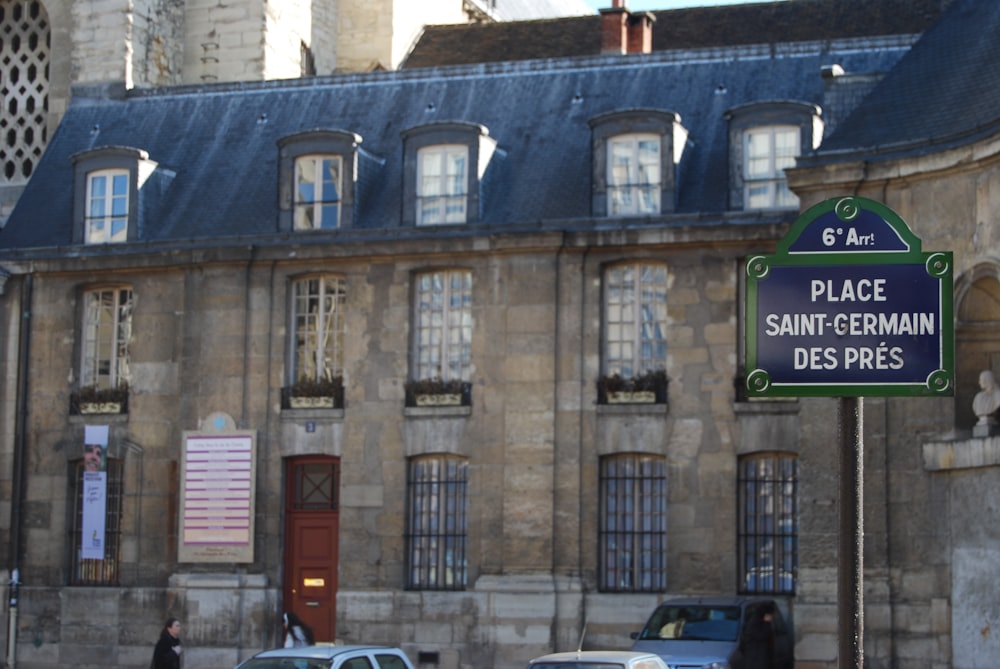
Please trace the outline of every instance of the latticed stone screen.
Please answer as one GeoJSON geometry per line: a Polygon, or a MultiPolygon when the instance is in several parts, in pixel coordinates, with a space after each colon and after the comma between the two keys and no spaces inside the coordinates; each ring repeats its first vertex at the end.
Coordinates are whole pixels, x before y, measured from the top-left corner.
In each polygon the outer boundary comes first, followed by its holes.
{"type": "Polygon", "coordinates": [[[50,26],[42,3],[34,0],[0,0],[0,93],[3,103],[3,110],[0,116],[0,184],[17,185],[27,181],[44,150],[47,141],[46,124],[48,97],[50,38],[50,26]]]}

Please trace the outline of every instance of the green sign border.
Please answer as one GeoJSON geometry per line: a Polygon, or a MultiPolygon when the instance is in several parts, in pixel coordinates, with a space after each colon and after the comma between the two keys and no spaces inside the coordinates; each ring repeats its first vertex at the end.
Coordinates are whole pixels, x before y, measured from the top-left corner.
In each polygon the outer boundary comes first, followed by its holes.
{"type": "Polygon", "coordinates": [[[748,397],[785,397],[950,396],[954,394],[954,328],[953,307],[954,297],[953,278],[954,264],[951,252],[922,252],[920,239],[915,236],[899,215],[881,203],[863,197],[849,196],[828,199],[812,207],[799,216],[786,235],[778,242],[776,254],[752,256],[746,262],[746,294],[744,318],[745,365],[746,369],[745,386],[748,397]],[[766,371],[757,367],[757,332],[758,282],[767,276],[770,267],[781,266],[796,267],[898,265],[902,264],[923,264],[930,275],[940,280],[941,368],[932,372],[923,383],[819,384],[804,382],[800,384],[771,384],[766,371]],[[804,232],[820,217],[832,211],[844,222],[852,221],[862,210],[870,211],[885,221],[910,249],[905,251],[789,253],[790,249],[804,232]]]}

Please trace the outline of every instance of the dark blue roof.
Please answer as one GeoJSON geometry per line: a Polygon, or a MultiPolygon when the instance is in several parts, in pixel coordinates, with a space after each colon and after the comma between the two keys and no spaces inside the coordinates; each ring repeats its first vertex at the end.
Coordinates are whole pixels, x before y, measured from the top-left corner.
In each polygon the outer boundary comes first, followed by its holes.
{"type": "Polygon", "coordinates": [[[0,248],[60,246],[71,244],[72,173],[70,155],[102,146],[127,146],[145,150],[161,168],[176,173],[141,233],[143,242],[276,234],[278,222],[278,139],[301,131],[320,128],[351,131],[363,137],[362,149],[383,160],[370,193],[360,205],[359,228],[389,229],[400,227],[403,130],[432,122],[461,121],[483,124],[498,144],[498,164],[484,196],[482,225],[493,226],[590,217],[591,184],[589,119],[608,111],[654,107],[678,113],[690,136],[680,168],[678,213],[725,212],[728,188],[727,110],[755,101],[792,100],[821,105],[824,91],[821,68],[837,62],[849,72],[886,72],[907,49],[903,40],[890,40],[880,48],[858,48],[861,43],[818,43],[645,55],[521,62],[247,84],[219,85],[129,92],[123,99],[75,97],[1,235],[0,248]]]}
{"type": "Polygon", "coordinates": [[[967,141],[975,136],[1000,131],[1000,3],[995,0],[955,0],[937,23],[927,30],[913,48],[841,125],[822,146],[819,155],[855,151],[908,153],[932,151],[947,143],[967,141]]]}

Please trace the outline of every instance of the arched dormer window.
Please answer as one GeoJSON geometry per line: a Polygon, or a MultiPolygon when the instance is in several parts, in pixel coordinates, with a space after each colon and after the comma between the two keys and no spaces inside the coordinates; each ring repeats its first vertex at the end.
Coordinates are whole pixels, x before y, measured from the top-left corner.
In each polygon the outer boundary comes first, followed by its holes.
{"type": "Polygon", "coordinates": [[[770,209],[798,209],[799,199],[789,190],[784,170],[794,166],[796,158],[804,151],[817,147],[822,140],[823,130],[820,108],[812,104],[793,101],[754,102],[730,110],[725,114],[729,124],[729,195],[730,209],[743,210],[770,209]]]}
{"type": "Polygon", "coordinates": [[[282,138],[279,143],[279,230],[303,232],[351,227],[355,226],[358,170],[361,137],[355,133],[338,130],[312,130],[282,138]]]}
{"type": "Polygon", "coordinates": [[[592,169],[592,212],[595,217],[652,216],[673,212],[676,207],[676,167],[680,160],[688,133],[680,123],[680,116],[673,112],[651,109],[635,109],[607,113],[591,119],[593,164],[592,169]]]}
{"type": "Polygon", "coordinates": [[[484,126],[465,122],[443,122],[411,128],[402,133],[404,143],[403,226],[420,226],[474,223],[480,219],[483,198],[482,187],[483,176],[495,152],[496,144],[484,126]]]}
{"type": "Polygon", "coordinates": [[[148,159],[148,153],[140,149],[129,147],[108,146],[74,154],[71,158],[74,173],[73,192],[73,243],[88,244],[122,243],[139,237],[139,195],[143,186],[156,170],[157,163],[148,159]]]}

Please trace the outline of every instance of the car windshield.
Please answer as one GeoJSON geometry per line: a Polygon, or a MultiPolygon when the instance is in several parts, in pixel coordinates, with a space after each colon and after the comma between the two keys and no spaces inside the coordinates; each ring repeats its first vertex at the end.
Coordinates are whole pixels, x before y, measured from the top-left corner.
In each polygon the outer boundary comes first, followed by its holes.
{"type": "Polygon", "coordinates": [[[602,662],[567,661],[565,662],[544,662],[531,664],[529,669],[625,669],[624,665],[620,663],[602,662]]]}
{"type": "Polygon", "coordinates": [[[699,604],[689,605],[665,605],[656,609],[641,634],[641,639],[721,641],[731,642],[736,640],[739,632],[740,610],[739,606],[716,606],[699,604]]]}
{"type": "Polygon", "coordinates": [[[239,669],[329,669],[330,665],[330,660],[303,658],[256,658],[248,661],[239,667],[239,669]]]}

